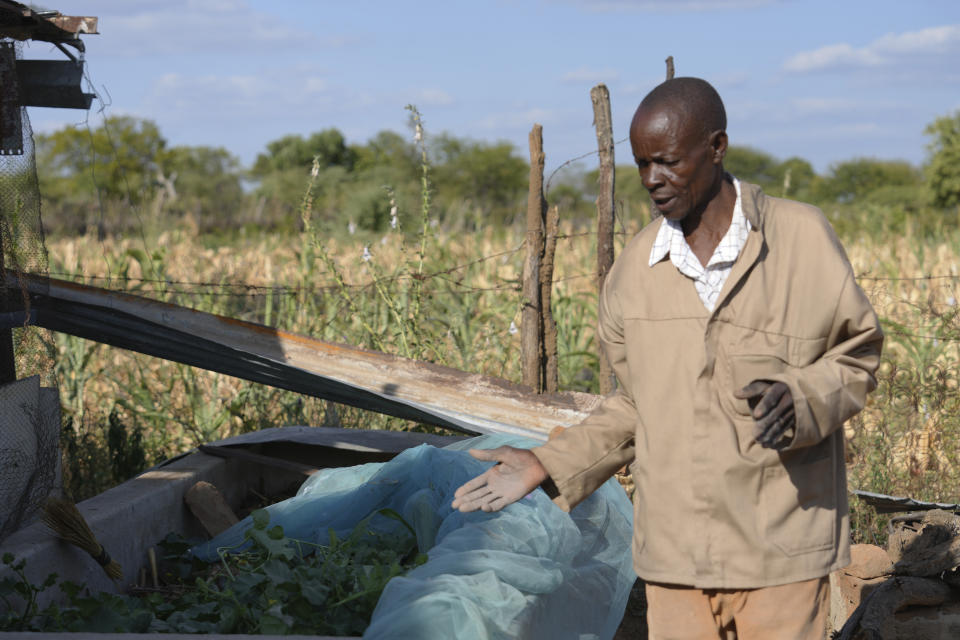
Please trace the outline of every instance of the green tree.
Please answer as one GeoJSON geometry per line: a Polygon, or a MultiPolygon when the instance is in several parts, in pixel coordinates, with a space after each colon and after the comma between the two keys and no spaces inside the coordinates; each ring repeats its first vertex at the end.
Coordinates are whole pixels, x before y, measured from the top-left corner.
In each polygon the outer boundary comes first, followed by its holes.
{"type": "Polygon", "coordinates": [[[99,194],[100,198],[138,204],[152,197],[156,184],[156,174],[160,157],[166,146],[166,142],[154,122],[127,116],[114,116],[105,119],[103,125],[91,130],[74,127],[68,127],[50,134],[39,134],[35,137],[41,192],[46,200],[74,200],[79,197],[89,201],[91,194],[99,194]]]}
{"type": "Polygon", "coordinates": [[[342,184],[349,174],[353,171],[356,159],[356,151],[347,145],[342,133],[336,129],[330,128],[312,134],[306,138],[296,134],[288,135],[268,143],[266,151],[258,155],[250,172],[253,177],[259,180],[257,195],[263,198],[274,212],[270,217],[285,227],[297,224],[296,213],[302,201],[305,186],[315,157],[319,159],[321,174],[317,182],[315,192],[315,204],[319,209],[318,213],[332,209],[341,204],[342,184]]]}
{"type": "Polygon", "coordinates": [[[338,166],[351,170],[355,160],[354,151],[347,145],[341,132],[333,127],[312,134],[307,138],[295,134],[282,137],[267,144],[267,151],[258,155],[251,171],[252,175],[260,177],[270,173],[292,169],[309,171],[315,157],[319,157],[321,167],[338,166]]]}
{"type": "Polygon", "coordinates": [[[162,156],[157,178],[166,195],[168,208],[184,213],[189,212],[198,217],[204,217],[212,226],[225,227],[234,221],[244,202],[244,194],[242,186],[242,173],[239,159],[222,147],[190,146],[177,146],[169,149],[162,156]]]}
{"type": "Polygon", "coordinates": [[[931,202],[937,207],[960,206],[960,110],[952,115],[940,117],[926,127],[925,134],[933,138],[928,147],[930,158],[925,171],[931,202]]]}
{"type": "Polygon", "coordinates": [[[860,158],[833,165],[818,188],[818,195],[822,201],[836,203],[848,203],[862,198],[880,202],[893,200],[898,193],[910,194],[907,199],[915,199],[918,188],[922,185],[922,177],[920,172],[908,162],[896,160],[889,161],[866,158],[860,158]]]}
{"type": "Polygon", "coordinates": [[[729,146],[723,161],[723,165],[726,171],[741,180],[759,185],[766,191],[771,192],[775,189],[781,189],[783,174],[779,163],[771,154],[748,147],[729,146]]]}
{"type": "Polygon", "coordinates": [[[798,200],[807,201],[812,199],[819,179],[812,166],[807,160],[797,157],[791,157],[781,163],[778,168],[779,185],[772,188],[771,194],[798,200]]]}
{"type": "Polygon", "coordinates": [[[793,157],[781,162],[768,153],[749,147],[730,146],[724,159],[724,168],[739,179],[761,186],[765,192],[771,195],[805,201],[814,198],[814,188],[819,180],[810,162],[798,157],[793,157]]]}
{"type": "Polygon", "coordinates": [[[352,147],[356,159],[350,187],[339,200],[349,222],[354,222],[360,229],[383,230],[390,221],[391,202],[388,190],[392,192],[402,227],[411,231],[420,217],[420,159],[418,150],[410,139],[392,131],[383,130],[379,132],[364,144],[352,147]]]}
{"type": "Polygon", "coordinates": [[[547,197],[549,204],[558,206],[560,211],[560,215],[567,218],[572,214],[575,215],[589,208],[589,204],[585,201],[583,191],[575,185],[568,182],[559,182],[551,187],[550,191],[547,197]]]}
{"type": "MultiPolygon", "coordinates": [[[[649,222],[650,206],[649,194],[643,185],[637,167],[632,164],[621,164],[614,167],[615,208],[618,217],[622,220],[623,224],[633,221],[642,225],[649,222]]],[[[597,188],[599,177],[599,169],[594,169],[585,173],[582,181],[584,194],[591,203],[595,203],[597,196],[597,188]]],[[[595,205],[588,214],[592,219],[596,214],[595,205]]]]}
{"type": "Polygon", "coordinates": [[[507,142],[487,143],[441,134],[432,140],[431,148],[433,159],[433,181],[436,186],[438,203],[446,210],[447,217],[460,217],[468,219],[468,224],[478,225],[508,222],[525,208],[529,167],[526,161],[516,156],[514,146],[507,142]]]}
{"type": "Polygon", "coordinates": [[[376,169],[389,168],[400,176],[417,179],[419,171],[419,155],[415,146],[404,137],[393,131],[384,130],[379,132],[365,144],[350,147],[355,159],[354,168],[360,172],[376,169]]]}

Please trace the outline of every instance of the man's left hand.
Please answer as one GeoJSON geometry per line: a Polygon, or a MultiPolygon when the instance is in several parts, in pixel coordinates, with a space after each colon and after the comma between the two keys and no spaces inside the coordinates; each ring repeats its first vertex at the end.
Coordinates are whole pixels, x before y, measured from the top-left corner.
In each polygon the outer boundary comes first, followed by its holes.
{"type": "Polygon", "coordinates": [[[752,415],[755,421],[754,437],[757,443],[766,448],[783,448],[793,439],[793,433],[787,433],[795,427],[795,417],[792,394],[789,387],[785,383],[756,380],[743,388],[734,392],[735,398],[747,400],[752,409],[752,415]],[[781,440],[786,434],[787,438],[782,443],[781,440]]]}

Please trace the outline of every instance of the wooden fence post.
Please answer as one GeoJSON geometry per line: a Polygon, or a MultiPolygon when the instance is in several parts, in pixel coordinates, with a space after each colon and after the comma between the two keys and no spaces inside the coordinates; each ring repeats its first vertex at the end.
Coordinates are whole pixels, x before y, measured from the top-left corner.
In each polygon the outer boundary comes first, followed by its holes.
{"type": "Polygon", "coordinates": [[[544,243],[544,221],[546,206],[543,190],[543,174],[545,161],[542,138],[542,126],[535,123],[529,135],[530,167],[526,235],[526,259],[524,263],[522,290],[523,299],[521,337],[522,382],[539,392],[544,390],[542,377],[543,327],[540,274],[544,243]]]}
{"type": "Polygon", "coordinates": [[[543,349],[542,360],[543,390],[549,393],[559,392],[558,365],[557,329],[552,312],[552,291],[555,249],[557,241],[559,212],[558,207],[554,205],[548,209],[545,222],[545,237],[544,252],[540,275],[540,300],[542,312],[543,330],[543,349]]]}
{"type": "MultiPolygon", "coordinates": [[[[614,145],[609,91],[604,84],[599,84],[591,90],[595,127],[598,144],[599,164],[597,207],[597,285],[599,294],[614,260],[614,194],[615,190],[614,159],[614,145]]],[[[614,391],[615,379],[612,368],[603,351],[598,344],[599,358],[599,389],[602,396],[614,391]]]]}

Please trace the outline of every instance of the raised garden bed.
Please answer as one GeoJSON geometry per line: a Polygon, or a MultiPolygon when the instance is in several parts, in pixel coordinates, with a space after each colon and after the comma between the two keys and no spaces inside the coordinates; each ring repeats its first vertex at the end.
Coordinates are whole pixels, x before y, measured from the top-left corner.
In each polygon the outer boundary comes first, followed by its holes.
{"type": "MultiPolygon", "coordinates": [[[[629,566],[630,507],[621,488],[612,482],[568,516],[551,505],[546,495],[538,491],[500,514],[460,514],[448,508],[453,488],[481,470],[456,439],[417,434],[286,427],[219,443],[218,456],[192,452],[79,505],[98,538],[124,569],[122,587],[148,584],[145,557],[172,530],[192,539],[200,536],[199,524],[183,503],[185,493],[201,479],[220,488],[233,509],[239,509],[244,496],[274,497],[303,484],[297,497],[268,507],[271,520],[264,522],[264,511],[219,536],[207,546],[207,560],[219,560],[208,551],[250,543],[252,522],[268,553],[255,562],[266,562],[272,553],[280,554],[280,531],[273,531],[273,516],[293,543],[329,546],[325,532],[337,530],[328,540],[343,540],[366,515],[391,512],[415,538],[416,546],[392,559],[367,561],[364,567],[387,567],[391,576],[412,568],[409,574],[389,581],[381,599],[366,634],[379,638],[392,637],[398,627],[418,637],[467,637],[458,633],[464,623],[483,638],[487,624],[510,637],[526,637],[575,628],[612,638],[634,579],[629,566]],[[219,457],[225,447],[241,447],[247,452],[323,469],[304,483],[303,467],[280,469],[240,459],[219,457]],[[417,549],[429,551],[429,560],[419,559],[408,566],[397,558],[415,559],[417,549]],[[424,442],[452,447],[410,449],[424,442]],[[486,605],[502,596],[514,604],[486,605]]],[[[0,545],[0,550],[27,562],[27,577],[32,584],[41,584],[49,573],[96,591],[120,591],[87,555],[55,538],[43,525],[35,524],[14,534],[0,545]]],[[[338,603],[373,593],[361,579],[356,593],[338,593],[338,603]]],[[[285,630],[283,624],[260,625],[260,630],[285,630]]],[[[312,633],[313,627],[292,625],[285,629],[312,633]]],[[[41,608],[58,596],[43,592],[41,608]]],[[[287,581],[288,589],[310,581],[287,581]]],[[[270,579],[270,589],[284,580],[270,579]]],[[[493,438],[483,446],[501,444],[493,438]]]]}
{"type": "MultiPolygon", "coordinates": [[[[141,586],[149,574],[148,549],[154,549],[172,531],[188,538],[203,538],[206,532],[184,503],[184,495],[199,481],[206,481],[219,488],[229,504],[241,517],[251,510],[260,498],[267,502],[292,495],[304,480],[304,473],[233,458],[225,458],[196,451],[167,462],[99,495],[80,503],[78,507],[100,542],[123,569],[123,580],[112,582],[87,554],[57,538],[44,524],[37,522],[12,534],[0,543],[0,555],[10,554],[24,563],[25,574],[31,584],[40,585],[53,572],[60,580],[86,586],[90,592],[124,593],[132,587],[141,586]]],[[[405,449],[426,443],[443,446],[461,438],[402,432],[378,432],[328,428],[287,427],[267,430],[222,441],[216,445],[318,468],[341,467],[389,460],[405,449]]],[[[48,588],[38,595],[38,607],[44,608],[53,603],[64,604],[67,598],[57,588],[48,588]]],[[[8,567],[1,567],[0,575],[11,575],[8,567]]]]}

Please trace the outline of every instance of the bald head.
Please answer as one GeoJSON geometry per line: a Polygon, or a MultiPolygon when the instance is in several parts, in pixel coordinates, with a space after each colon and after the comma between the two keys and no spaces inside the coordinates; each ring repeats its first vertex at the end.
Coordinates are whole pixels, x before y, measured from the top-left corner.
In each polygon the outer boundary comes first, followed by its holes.
{"type": "MultiPolygon", "coordinates": [[[[725,110],[718,94],[707,82],[694,78],[676,78],[659,85],[645,97],[634,115],[630,132],[631,149],[643,183],[650,194],[653,205],[664,217],[696,227],[713,202],[722,196],[726,205],[730,193],[722,192],[725,174],[722,163],[727,147],[725,110]]],[[[719,208],[728,225],[732,206],[719,208]]]]}
{"type": "Polygon", "coordinates": [[[716,131],[726,131],[726,117],[724,105],[717,91],[707,82],[699,78],[687,77],[680,77],[665,81],[650,91],[640,104],[634,118],[643,110],[652,111],[661,109],[680,117],[686,126],[696,125],[702,133],[708,135],[716,131]]]}

